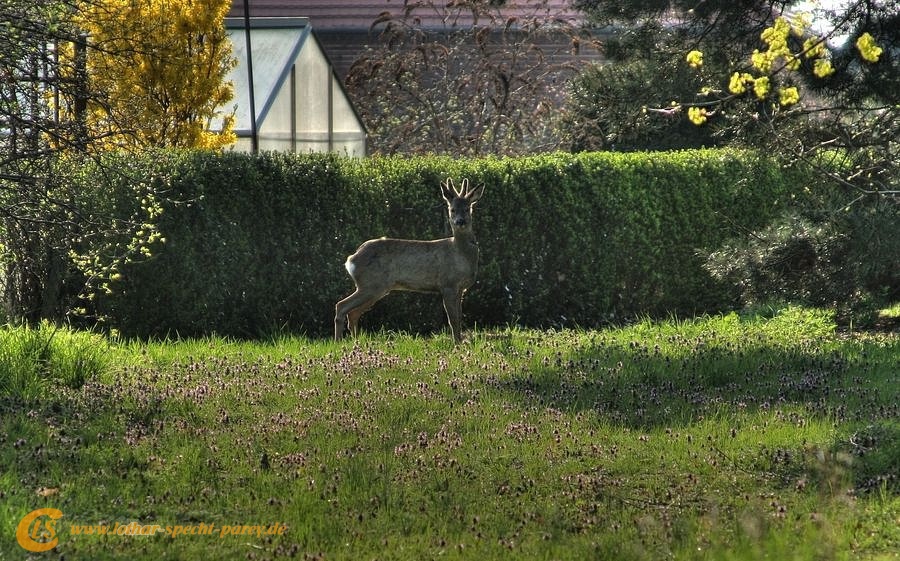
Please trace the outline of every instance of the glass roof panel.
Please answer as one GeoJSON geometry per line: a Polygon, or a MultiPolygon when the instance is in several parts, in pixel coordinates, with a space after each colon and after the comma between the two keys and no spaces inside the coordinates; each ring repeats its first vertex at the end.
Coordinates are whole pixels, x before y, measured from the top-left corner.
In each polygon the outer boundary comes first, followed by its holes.
{"type": "MultiPolygon", "coordinates": [[[[253,60],[253,76],[257,119],[261,121],[268,106],[273,100],[281,81],[292,64],[304,32],[302,27],[294,28],[252,28],[251,44],[253,60]]],[[[238,65],[232,70],[227,79],[233,82],[235,96],[230,105],[237,107],[235,115],[235,130],[251,130],[248,66],[245,61],[247,56],[246,38],[244,29],[227,29],[233,46],[233,55],[238,61],[238,65]]]]}

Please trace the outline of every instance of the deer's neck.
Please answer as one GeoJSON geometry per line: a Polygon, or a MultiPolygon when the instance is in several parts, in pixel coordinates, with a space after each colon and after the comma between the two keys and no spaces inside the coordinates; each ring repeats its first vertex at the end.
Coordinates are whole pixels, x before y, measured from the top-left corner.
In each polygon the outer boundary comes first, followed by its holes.
{"type": "Polygon", "coordinates": [[[470,230],[454,230],[452,239],[454,244],[460,252],[472,260],[477,262],[478,254],[478,245],[474,233],[470,230]]]}

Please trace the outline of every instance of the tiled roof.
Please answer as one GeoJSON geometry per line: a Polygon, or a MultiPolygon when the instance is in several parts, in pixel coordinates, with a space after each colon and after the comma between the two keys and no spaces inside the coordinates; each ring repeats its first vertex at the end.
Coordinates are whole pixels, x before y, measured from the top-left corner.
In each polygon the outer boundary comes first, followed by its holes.
{"type": "MultiPolygon", "coordinates": [[[[250,15],[254,17],[308,17],[313,28],[319,30],[368,30],[376,18],[385,11],[397,16],[402,15],[405,5],[415,3],[402,0],[334,0],[326,1],[294,0],[249,0],[250,15]]],[[[499,18],[503,21],[513,18],[542,17],[576,23],[582,21],[582,14],[570,6],[570,0],[548,0],[544,2],[533,0],[508,0],[498,13],[499,18]]],[[[442,27],[447,25],[440,14],[430,10],[423,2],[419,2],[424,5],[416,11],[416,15],[421,18],[424,27],[442,27]]],[[[233,0],[230,16],[243,16],[244,0],[233,0]]],[[[462,26],[472,21],[459,21],[462,26]]]]}

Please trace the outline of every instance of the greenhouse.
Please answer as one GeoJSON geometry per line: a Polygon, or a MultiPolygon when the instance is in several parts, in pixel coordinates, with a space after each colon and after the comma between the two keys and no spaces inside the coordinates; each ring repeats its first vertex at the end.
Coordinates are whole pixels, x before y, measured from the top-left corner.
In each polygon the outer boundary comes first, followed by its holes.
{"type": "Polygon", "coordinates": [[[226,114],[234,111],[235,129],[238,139],[233,149],[240,151],[266,150],[304,153],[309,152],[332,152],[363,157],[366,153],[366,130],[306,18],[251,18],[249,49],[244,18],[226,18],[226,27],[233,46],[233,55],[238,62],[228,79],[234,83],[234,100],[221,110],[226,114]],[[252,119],[251,106],[255,108],[256,120],[252,119]]]}

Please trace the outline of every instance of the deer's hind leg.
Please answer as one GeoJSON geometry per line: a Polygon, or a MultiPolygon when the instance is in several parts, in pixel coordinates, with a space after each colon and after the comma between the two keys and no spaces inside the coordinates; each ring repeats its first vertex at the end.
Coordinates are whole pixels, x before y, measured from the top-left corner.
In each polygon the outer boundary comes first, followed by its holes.
{"type": "Polygon", "coordinates": [[[358,333],[358,323],[361,316],[372,308],[377,300],[381,298],[376,298],[370,302],[353,309],[348,314],[349,329],[352,336],[356,337],[358,333]]]}
{"type": "Polygon", "coordinates": [[[350,332],[353,336],[357,336],[359,318],[387,293],[387,291],[381,291],[375,292],[363,291],[357,288],[357,290],[346,298],[338,302],[335,307],[335,341],[342,339],[345,328],[349,325],[350,332]]]}

